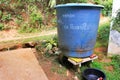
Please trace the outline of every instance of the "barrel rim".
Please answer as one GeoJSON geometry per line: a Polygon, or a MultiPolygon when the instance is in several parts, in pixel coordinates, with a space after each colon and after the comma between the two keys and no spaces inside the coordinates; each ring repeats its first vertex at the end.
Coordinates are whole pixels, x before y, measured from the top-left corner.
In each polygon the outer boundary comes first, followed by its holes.
{"type": "Polygon", "coordinates": [[[100,5],[93,4],[89,3],[69,3],[65,4],[60,4],[55,6],[55,8],[68,7],[87,7],[100,8],[104,8],[104,6],[100,5]]]}

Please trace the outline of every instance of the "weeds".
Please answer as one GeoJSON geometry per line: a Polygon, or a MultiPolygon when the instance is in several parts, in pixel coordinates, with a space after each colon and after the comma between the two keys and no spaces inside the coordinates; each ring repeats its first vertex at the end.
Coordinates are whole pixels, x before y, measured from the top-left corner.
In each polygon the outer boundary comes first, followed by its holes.
{"type": "Polygon", "coordinates": [[[3,14],[1,19],[3,22],[7,22],[7,21],[11,20],[11,14],[7,13],[6,13],[4,14],[3,14]]]}
{"type": "Polygon", "coordinates": [[[97,39],[100,41],[108,42],[109,38],[110,25],[110,23],[108,21],[107,23],[101,24],[99,27],[98,31],[98,35],[97,39]]]}
{"type": "Polygon", "coordinates": [[[109,63],[109,65],[112,65],[114,70],[111,72],[105,70],[105,72],[107,76],[107,80],[120,80],[120,76],[119,78],[120,74],[120,61],[119,63],[120,59],[120,55],[116,55],[112,56],[111,60],[112,58],[112,62],[109,63]]]}
{"type": "Polygon", "coordinates": [[[22,33],[26,33],[37,32],[38,30],[32,27],[30,27],[28,23],[24,23],[24,25],[23,23],[19,29],[19,32],[22,33]]]}
{"type": "Polygon", "coordinates": [[[90,64],[92,65],[91,66],[92,68],[103,69],[103,64],[101,63],[100,65],[100,62],[94,62],[90,64]]]}
{"type": "Polygon", "coordinates": [[[0,23],[0,30],[3,30],[4,28],[4,24],[2,23],[0,23]]]}
{"type": "Polygon", "coordinates": [[[40,44],[36,46],[36,50],[44,55],[44,56],[49,57],[53,55],[58,55],[59,54],[58,49],[58,42],[56,41],[58,41],[56,36],[54,36],[54,37],[48,40],[44,41],[40,44]]]}
{"type": "Polygon", "coordinates": [[[65,67],[61,66],[62,67],[52,67],[51,70],[52,72],[57,73],[62,75],[66,75],[67,69],[65,67]]]}

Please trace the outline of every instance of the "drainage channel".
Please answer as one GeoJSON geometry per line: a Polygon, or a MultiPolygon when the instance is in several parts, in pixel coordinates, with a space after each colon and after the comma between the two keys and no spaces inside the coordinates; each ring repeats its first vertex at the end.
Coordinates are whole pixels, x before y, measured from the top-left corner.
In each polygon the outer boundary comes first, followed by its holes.
{"type": "Polygon", "coordinates": [[[0,48],[0,51],[6,51],[13,50],[21,48],[33,48],[39,43],[35,42],[26,42],[28,43],[23,43],[15,44],[11,46],[5,47],[0,48]]]}

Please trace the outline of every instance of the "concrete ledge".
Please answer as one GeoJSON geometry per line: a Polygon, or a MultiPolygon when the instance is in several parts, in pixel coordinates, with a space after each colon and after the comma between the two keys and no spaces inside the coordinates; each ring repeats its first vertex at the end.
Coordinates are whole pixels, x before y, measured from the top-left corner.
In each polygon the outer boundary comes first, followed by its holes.
{"type": "Polygon", "coordinates": [[[0,52],[0,80],[48,80],[48,79],[45,74],[38,62],[34,54],[31,49],[32,48],[25,48],[27,49],[22,49],[14,50],[10,51],[0,52]]]}

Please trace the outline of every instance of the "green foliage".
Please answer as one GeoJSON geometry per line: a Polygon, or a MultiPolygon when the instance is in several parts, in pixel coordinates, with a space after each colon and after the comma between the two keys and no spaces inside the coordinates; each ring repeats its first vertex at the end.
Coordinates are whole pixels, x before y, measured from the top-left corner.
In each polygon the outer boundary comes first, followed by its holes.
{"type": "Polygon", "coordinates": [[[112,30],[118,30],[116,31],[120,32],[120,9],[119,9],[117,14],[115,18],[113,19],[113,23],[112,30]]]}
{"type": "Polygon", "coordinates": [[[3,30],[4,28],[4,24],[2,23],[0,23],[0,30],[3,30]]]}
{"type": "Polygon", "coordinates": [[[107,79],[108,80],[120,80],[120,76],[119,78],[120,74],[120,62],[119,64],[120,59],[120,55],[114,55],[113,57],[112,55],[112,59],[111,57],[112,61],[108,63],[102,62],[98,62],[96,61],[91,64],[92,69],[93,68],[97,68],[105,72],[107,79]],[[106,70],[106,69],[104,68],[108,66],[113,66],[113,71],[106,70]]]}
{"type": "Polygon", "coordinates": [[[98,35],[97,39],[100,41],[108,42],[109,38],[110,25],[110,23],[108,21],[107,23],[101,24],[99,27],[98,31],[98,35]]]}
{"type": "Polygon", "coordinates": [[[57,47],[58,43],[57,38],[55,37],[51,39],[46,41],[45,46],[47,49],[47,50],[51,50],[53,47],[57,47]]]}
{"type": "Polygon", "coordinates": [[[106,1],[101,1],[101,3],[100,4],[104,6],[104,10],[103,8],[102,13],[104,16],[110,16],[112,12],[112,6],[113,0],[104,0],[106,1]]]}
{"type": "Polygon", "coordinates": [[[56,36],[54,36],[54,37],[48,40],[44,41],[39,45],[36,46],[36,50],[41,53],[47,57],[49,57],[53,55],[53,56],[58,54],[59,53],[58,50],[58,41],[56,36]]]}
{"type": "Polygon", "coordinates": [[[19,30],[19,32],[24,33],[26,33],[37,32],[37,29],[36,29],[32,27],[30,27],[28,23],[23,23],[25,24],[22,24],[19,30]]]}
{"type": "Polygon", "coordinates": [[[2,19],[0,20],[7,22],[5,21],[9,21],[11,18],[11,14],[7,13],[6,13],[2,15],[2,19]]]}
{"type": "Polygon", "coordinates": [[[10,0],[0,0],[0,4],[9,4],[10,2],[10,0]]]}
{"type": "Polygon", "coordinates": [[[111,63],[114,67],[116,69],[120,72],[120,61],[119,63],[120,59],[120,55],[114,55],[112,58],[112,63],[111,63]]]}
{"type": "Polygon", "coordinates": [[[43,23],[42,14],[43,16],[42,12],[42,8],[43,8],[41,4],[42,0],[11,0],[13,1],[9,0],[5,1],[7,0],[0,0],[0,3],[3,5],[0,5],[1,8],[0,9],[1,9],[5,12],[3,12],[0,10],[1,23],[2,22],[8,23],[9,21],[14,19],[17,24],[18,29],[20,29],[19,32],[25,32],[29,33],[31,32],[35,32],[39,30],[40,30],[41,27],[43,23]],[[26,30],[27,29],[29,30],[26,30]]]}
{"type": "Polygon", "coordinates": [[[30,14],[31,24],[34,24],[32,25],[37,24],[39,24],[37,26],[41,27],[42,23],[42,18],[40,13],[36,13],[34,12],[30,14]]]}
{"type": "Polygon", "coordinates": [[[44,53],[45,53],[46,56],[50,56],[54,55],[59,54],[58,49],[58,41],[56,36],[51,39],[46,41],[43,45],[45,49],[46,49],[44,53]]]}
{"type": "MultiPolygon", "coordinates": [[[[120,59],[120,55],[115,55],[111,57],[111,62],[106,62],[108,63],[104,62],[95,61],[90,64],[90,67],[86,64],[87,65],[82,65],[82,66],[80,69],[82,73],[85,69],[89,68],[95,68],[96,68],[104,72],[106,76],[107,80],[120,80],[120,76],[119,78],[120,74],[120,61],[119,63],[120,59]],[[113,71],[108,71],[110,70],[105,68],[110,66],[114,67],[113,68],[113,71]]],[[[83,80],[81,74],[79,73],[76,74],[80,80],[83,80]]],[[[107,56],[106,58],[108,58],[107,56]]]]}
{"type": "Polygon", "coordinates": [[[91,63],[91,66],[92,68],[103,69],[103,64],[99,62],[98,62],[94,61],[96,62],[91,63]]]}
{"type": "Polygon", "coordinates": [[[95,48],[104,47],[108,47],[108,42],[103,42],[105,43],[101,42],[103,41],[97,40],[95,46],[95,48]]]}
{"type": "Polygon", "coordinates": [[[119,78],[120,74],[120,61],[119,63],[120,59],[120,55],[116,55],[112,56],[111,60],[112,58],[112,62],[109,63],[109,65],[113,66],[113,70],[114,69],[112,72],[108,71],[105,70],[105,72],[107,76],[107,80],[120,80],[120,76],[119,78]]]}

